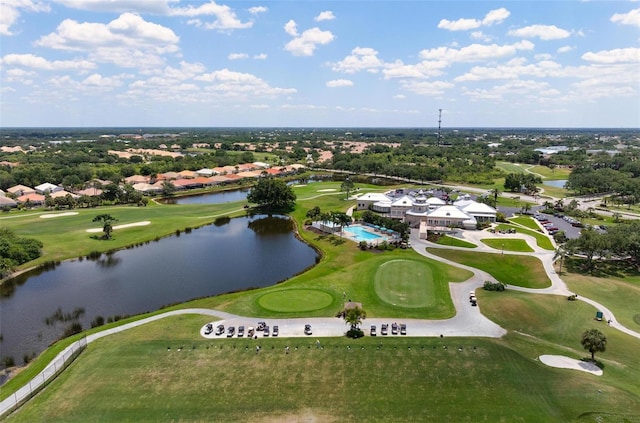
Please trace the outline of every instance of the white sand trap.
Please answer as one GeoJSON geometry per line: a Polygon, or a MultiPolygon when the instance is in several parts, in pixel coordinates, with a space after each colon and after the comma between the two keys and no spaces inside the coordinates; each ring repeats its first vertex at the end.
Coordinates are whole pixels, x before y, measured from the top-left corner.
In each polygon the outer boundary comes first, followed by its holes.
{"type": "Polygon", "coordinates": [[[66,213],[62,213],[46,214],[40,215],[40,218],[46,218],[44,219],[51,218],[60,217],[77,215],[79,213],[77,212],[64,212],[66,213]]]}
{"type": "Polygon", "coordinates": [[[294,188],[303,187],[307,186],[304,184],[298,184],[296,185],[291,186],[294,188]]]}
{"type": "Polygon", "coordinates": [[[594,374],[595,375],[600,376],[604,373],[600,368],[593,363],[574,359],[565,356],[553,355],[541,355],[539,358],[542,363],[548,366],[552,367],[570,369],[578,370],[594,374]]]}
{"type": "Polygon", "coordinates": [[[321,189],[323,190],[318,190],[318,192],[333,192],[338,190],[335,189],[321,189]]]}
{"type": "MultiPolygon", "coordinates": [[[[145,226],[150,224],[152,222],[148,221],[139,221],[141,222],[129,223],[131,224],[118,225],[113,227],[114,230],[128,228],[128,227],[145,226]]],[[[92,229],[87,229],[86,232],[93,233],[101,232],[104,230],[101,228],[94,228],[92,229]]]]}

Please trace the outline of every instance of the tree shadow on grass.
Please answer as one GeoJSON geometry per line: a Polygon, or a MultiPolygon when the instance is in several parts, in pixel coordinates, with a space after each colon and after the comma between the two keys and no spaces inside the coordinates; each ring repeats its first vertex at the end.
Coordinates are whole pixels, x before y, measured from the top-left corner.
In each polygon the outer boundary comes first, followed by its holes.
{"type": "Polygon", "coordinates": [[[345,243],[346,242],[344,238],[337,237],[334,235],[320,235],[314,240],[319,241],[323,241],[328,242],[335,246],[341,245],[345,243]]]}
{"type": "Polygon", "coordinates": [[[588,268],[587,261],[584,259],[572,257],[566,259],[566,267],[569,272],[584,275],[589,275],[602,278],[607,277],[614,277],[621,278],[640,276],[640,271],[635,263],[629,260],[594,260],[591,269],[588,268]]]}

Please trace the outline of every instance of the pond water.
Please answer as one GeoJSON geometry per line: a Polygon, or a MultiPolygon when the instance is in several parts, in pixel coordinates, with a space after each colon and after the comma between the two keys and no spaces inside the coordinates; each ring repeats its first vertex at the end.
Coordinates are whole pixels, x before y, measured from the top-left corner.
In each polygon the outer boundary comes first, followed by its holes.
{"type": "Polygon", "coordinates": [[[545,185],[558,188],[564,188],[565,183],[566,185],[567,180],[543,180],[543,185],[545,185]]]}
{"type": "Polygon", "coordinates": [[[265,287],[286,279],[315,264],[317,257],[316,251],[295,237],[292,223],[288,218],[280,216],[273,217],[258,216],[233,219],[221,226],[211,225],[134,248],[102,256],[96,260],[85,259],[61,263],[52,270],[42,270],[21,275],[2,285],[0,303],[1,357],[12,356],[17,364],[22,364],[24,354],[40,353],[63,333],[67,324],[60,321],[48,325],[44,322],[60,309],[63,315],[81,307],[86,311],[80,320],[85,330],[96,316],[132,315],[155,310],[163,306],[195,298],[255,287],[265,287]]]}

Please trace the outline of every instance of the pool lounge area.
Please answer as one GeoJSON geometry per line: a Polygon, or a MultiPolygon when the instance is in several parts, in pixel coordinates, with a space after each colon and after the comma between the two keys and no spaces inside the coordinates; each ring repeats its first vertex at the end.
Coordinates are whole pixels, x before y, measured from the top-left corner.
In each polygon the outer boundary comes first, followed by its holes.
{"type": "Polygon", "coordinates": [[[372,226],[364,226],[360,224],[352,224],[354,225],[344,226],[343,231],[344,237],[359,243],[359,242],[364,241],[371,244],[376,245],[381,242],[386,241],[388,242],[392,240],[393,236],[393,232],[380,227],[376,228],[372,226]]]}

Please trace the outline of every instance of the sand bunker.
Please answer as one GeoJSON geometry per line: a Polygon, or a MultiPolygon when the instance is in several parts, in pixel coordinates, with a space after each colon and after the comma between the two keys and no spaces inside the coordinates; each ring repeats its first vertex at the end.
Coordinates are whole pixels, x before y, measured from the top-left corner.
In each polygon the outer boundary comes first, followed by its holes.
{"type": "Polygon", "coordinates": [[[553,355],[541,355],[539,358],[542,363],[548,366],[552,367],[570,369],[578,370],[594,374],[595,375],[600,376],[604,373],[600,368],[593,363],[574,359],[565,356],[553,355]]]}
{"type": "MultiPolygon", "coordinates": [[[[131,224],[118,225],[113,227],[114,230],[128,228],[128,227],[143,226],[149,225],[152,222],[148,221],[139,221],[141,222],[129,223],[131,224]]],[[[92,229],[87,229],[86,232],[94,233],[101,232],[104,230],[101,228],[94,228],[92,229]]]]}
{"type": "Polygon", "coordinates": [[[318,192],[329,192],[338,191],[335,189],[321,189],[323,190],[318,190],[318,192]]]}
{"type": "Polygon", "coordinates": [[[45,214],[38,216],[41,218],[51,218],[60,217],[77,215],[79,213],[77,212],[64,212],[66,213],[61,213],[45,214]]]}

